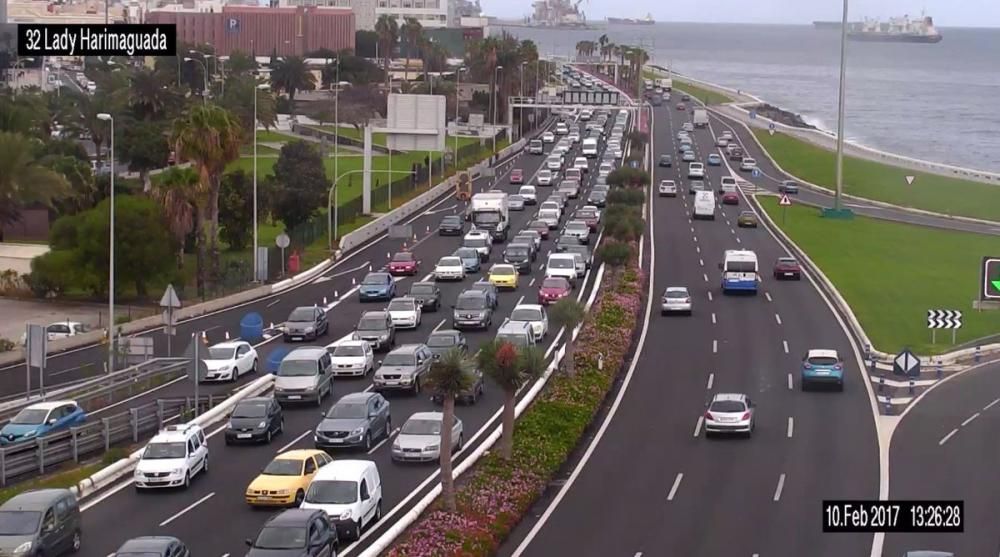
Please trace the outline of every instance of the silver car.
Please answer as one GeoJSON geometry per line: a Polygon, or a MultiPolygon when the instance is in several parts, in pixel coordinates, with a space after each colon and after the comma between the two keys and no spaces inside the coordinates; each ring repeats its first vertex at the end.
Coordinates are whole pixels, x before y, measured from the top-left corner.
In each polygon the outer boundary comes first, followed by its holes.
{"type": "Polygon", "coordinates": [[[665,315],[669,313],[680,312],[692,315],[692,299],[688,290],[686,287],[667,287],[661,299],[661,315],[665,315]]]}
{"type": "MultiPolygon", "coordinates": [[[[419,412],[412,415],[404,424],[392,445],[391,456],[394,461],[415,461],[422,462],[437,461],[440,456],[440,445],[443,414],[439,412],[419,412]]],[[[464,445],[464,428],[461,420],[456,416],[452,431],[452,438],[453,450],[460,451],[464,445]]]]}
{"type": "Polygon", "coordinates": [[[390,390],[408,390],[415,394],[419,394],[423,377],[430,369],[433,357],[429,348],[423,344],[410,344],[401,346],[387,355],[374,375],[373,388],[375,392],[390,390]]]}
{"type": "Polygon", "coordinates": [[[568,236],[576,238],[581,244],[588,244],[591,232],[589,226],[585,221],[579,220],[572,220],[567,223],[563,231],[563,236],[568,236]]]}
{"type": "Polygon", "coordinates": [[[508,196],[508,206],[509,210],[516,211],[520,211],[524,210],[525,204],[525,199],[521,196],[516,194],[508,196]]]}
{"type": "Polygon", "coordinates": [[[314,444],[317,449],[357,446],[363,447],[367,450],[371,449],[373,440],[380,438],[388,438],[392,431],[390,403],[378,393],[358,392],[343,396],[324,414],[314,433],[314,444]]]}
{"type": "Polygon", "coordinates": [[[742,433],[749,437],[752,433],[755,425],[754,414],[754,405],[748,396],[744,394],[726,393],[715,394],[704,418],[705,437],[720,433],[742,433]]]}

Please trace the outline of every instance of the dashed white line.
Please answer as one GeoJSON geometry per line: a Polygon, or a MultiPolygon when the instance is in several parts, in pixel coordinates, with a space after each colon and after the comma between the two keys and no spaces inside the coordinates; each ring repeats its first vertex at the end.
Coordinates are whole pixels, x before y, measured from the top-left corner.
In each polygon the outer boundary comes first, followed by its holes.
{"type": "Polygon", "coordinates": [[[782,325],[782,321],[779,314],[776,313],[775,315],[775,319],[778,325],[782,325]]]}
{"type": "Polygon", "coordinates": [[[368,455],[372,455],[374,453],[384,444],[395,436],[400,430],[399,428],[395,428],[389,435],[384,438],[367,452],[368,455]]]}
{"type": "Polygon", "coordinates": [[[680,485],[683,477],[683,473],[678,473],[667,497],[668,502],[673,500],[680,485]]]}
{"type": "Polygon", "coordinates": [[[699,437],[702,425],[704,420],[704,416],[699,416],[698,420],[697,420],[693,435],[695,438],[699,437]]]}
{"type": "Polygon", "coordinates": [[[692,226],[690,229],[690,230],[693,234],[695,231],[695,230],[692,226]]]}
{"type": "Polygon", "coordinates": [[[765,292],[765,298],[766,298],[768,302],[773,302],[773,300],[771,296],[768,292],[765,292]]]}
{"type": "Polygon", "coordinates": [[[731,229],[731,233],[734,235],[736,235],[736,231],[732,228],[731,229]]]}
{"type": "Polygon", "coordinates": [[[699,262],[700,266],[704,266],[704,262],[703,259],[699,259],[699,262]]]}
{"type": "Polygon", "coordinates": [[[160,527],[166,526],[172,522],[206,501],[214,496],[216,492],[211,492],[205,496],[168,518],[159,524],[160,527]]]}
{"type": "Polygon", "coordinates": [[[432,332],[436,332],[437,331],[446,323],[446,319],[442,319],[434,328],[432,331],[432,332]]]}
{"type": "Polygon", "coordinates": [[[708,378],[707,385],[707,390],[711,390],[713,386],[714,380],[714,373],[710,373],[708,378]]]}
{"type": "Polygon", "coordinates": [[[787,354],[789,353],[789,349],[788,342],[785,340],[782,341],[783,344],[783,348],[785,353],[787,354]]]}
{"type": "Polygon", "coordinates": [[[737,243],[742,243],[740,238],[737,235],[736,240],[737,243]]]}
{"type": "Polygon", "coordinates": [[[708,280],[707,274],[703,274],[704,281],[707,282],[708,282],[709,278],[708,280]]]}
{"type": "Polygon", "coordinates": [[[310,430],[307,430],[287,444],[276,451],[279,454],[284,452],[288,450],[312,432],[311,428],[310,430]]]}
{"type": "Polygon", "coordinates": [[[717,340],[713,340],[712,345],[712,349],[713,353],[717,353],[718,351],[718,342],[717,340]]]}
{"type": "Polygon", "coordinates": [[[700,254],[700,246],[696,246],[696,252],[700,254]]]}
{"type": "Polygon", "coordinates": [[[944,444],[953,436],[958,432],[958,428],[955,428],[949,433],[945,436],[939,441],[939,446],[943,445],[944,444]]]}
{"type": "Polygon", "coordinates": [[[774,494],[773,501],[778,502],[780,498],[782,492],[786,477],[784,473],[779,476],[778,483],[774,494]]]}
{"type": "Polygon", "coordinates": [[[794,390],[794,386],[793,377],[791,373],[788,373],[788,380],[787,382],[789,391],[790,390],[794,390]]]}
{"type": "Polygon", "coordinates": [[[787,430],[787,435],[788,439],[793,437],[793,433],[794,427],[793,417],[789,417],[788,419],[787,430]]]}
{"type": "Polygon", "coordinates": [[[967,419],[961,423],[961,427],[964,427],[981,415],[977,412],[967,419]]]}
{"type": "Polygon", "coordinates": [[[696,244],[698,241],[698,237],[696,236],[694,236],[693,239],[696,244]]]}
{"type": "Polygon", "coordinates": [[[984,412],[1000,402],[1000,398],[998,398],[990,403],[983,408],[984,412]]]}
{"type": "Polygon", "coordinates": [[[711,320],[713,324],[715,324],[717,323],[716,314],[713,312],[711,315],[711,320]]]}
{"type": "Polygon", "coordinates": [[[268,304],[265,306],[268,308],[272,307],[277,304],[281,302],[280,298],[279,298],[268,304]]]}
{"type": "Polygon", "coordinates": [[[515,303],[515,307],[523,302],[524,298],[523,294],[518,300],[516,304],[515,303]]]}
{"type": "Polygon", "coordinates": [[[529,283],[529,287],[533,286],[536,280],[535,276],[534,278],[533,276],[529,283]]]}
{"type": "Polygon", "coordinates": [[[708,297],[709,301],[712,301],[713,299],[713,295],[711,291],[708,292],[708,297]]]}

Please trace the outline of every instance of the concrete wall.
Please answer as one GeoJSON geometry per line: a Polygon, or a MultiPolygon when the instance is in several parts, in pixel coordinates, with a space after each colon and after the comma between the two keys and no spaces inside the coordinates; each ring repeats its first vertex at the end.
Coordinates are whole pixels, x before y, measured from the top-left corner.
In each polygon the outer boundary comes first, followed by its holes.
{"type": "Polygon", "coordinates": [[[46,245],[7,243],[0,243],[0,271],[13,270],[21,274],[25,274],[30,272],[30,264],[33,259],[48,252],[50,248],[46,245]]]}

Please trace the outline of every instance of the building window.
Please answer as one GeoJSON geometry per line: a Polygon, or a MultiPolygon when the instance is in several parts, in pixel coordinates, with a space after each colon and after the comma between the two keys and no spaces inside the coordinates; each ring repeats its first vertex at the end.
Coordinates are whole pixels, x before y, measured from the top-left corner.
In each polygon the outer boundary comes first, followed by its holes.
{"type": "Polygon", "coordinates": [[[402,7],[405,8],[411,8],[413,7],[413,3],[409,0],[403,0],[402,3],[402,7]]]}

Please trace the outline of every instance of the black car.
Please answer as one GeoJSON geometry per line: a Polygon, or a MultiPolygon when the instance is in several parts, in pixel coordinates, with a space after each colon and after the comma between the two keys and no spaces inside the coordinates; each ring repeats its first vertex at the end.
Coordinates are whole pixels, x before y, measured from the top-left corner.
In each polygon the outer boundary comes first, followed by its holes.
{"type": "Polygon", "coordinates": [[[237,403],[232,412],[225,433],[225,444],[262,442],[270,443],[273,436],[283,431],[283,416],[280,404],[272,397],[254,397],[244,399],[237,403]]]}
{"type": "Polygon", "coordinates": [[[466,291],[470,290],[483,292],[487,297],[490,300],[491,308],[496,309],[498,305],[498,299],[499,299],[497,287],[493,284],[486,280],[481,280],[472,284],[466,291]]]}
{"type": "Polygon", "coordinates": [[[329,325],[325,310],[316,306],[303,306],[295,309],[291,312],[285,324],[283,335],[285,342],[314,340],[327,333],[329,325]]]}
{"type": "Polygon", "coordinates": [[[658,166],[663,167],[672,167],[672,159],[671,155],[664,154],[659,157],[658,166]]]}
{"type": "Polygon", "coordinates": [[[124,557],[190,557],[190,551],[183,542],[177,538],[170,536],[141,536],[125,541],[113,555],[124,557]]]}
{"type": "Polygon", "coordinates": [[[443,217],[438,228],[439,235],[462,235],[464,231],[464,224],[461,217],[457,215],[450,215],[443,217]]]}
{"type": "MultiPolygon", "coordinates": [[[[464,372],[467,378],[467,383],[462,392],[456,394],[455,399],[465,404],[473,404],[485,393],[485,384],[484,375],[482,371],[476,368],[471,368],[464,372]]],[[[444,398],[439,394],[434,394],[430,397],[434,403],[441,404],[444,398]]]]}
{"type": "Polygon", "coordinates": [[[421,306],[422,311],[429,312],[436,311],[440,308],[441,300],[441,292],[438,286],[432,282],[417,282],[412,284],[407,296],[416,300],[421,306]]]}
{"type": "Polygon", "coordinates": [[[504,262],[512,265],[517,269],[518,273],[523,275],[531,273],[532,255],[532,249],[528,244],[516,243],[507,246],[503,253],[503,258],[504,262]]]}
{"type": "Polygon", "coordinates": [[[607,193],[603,191],[593,191],[588,195],[587,203],[601,208],[606,206],[607,197],[607,193]]]}
{"type": "Polygon", "coordinates": [[[799,187],[798,183],[792,180],[785,180],[779,184],[778,189],[779,193],[792,194],[799,194],[799,187]]]}
{"type": "Polygon", "coordinates": [[[269,519],[254,540],[247,538],[246,543],[249,549],[245,557],[336,557],[338,540],[337,528],[331,524],[325,512],[318,509],[295,509],[285,510],[269,519]]]}
{"type": "Polygon", "coordinates": [[[436,359],[450,350],[456,349],[464,353],[468,353],[468,345],[466,337],[462,332],[452,329],[445,329],[432,332],[427,341],[426,344],[436,359]]]}

